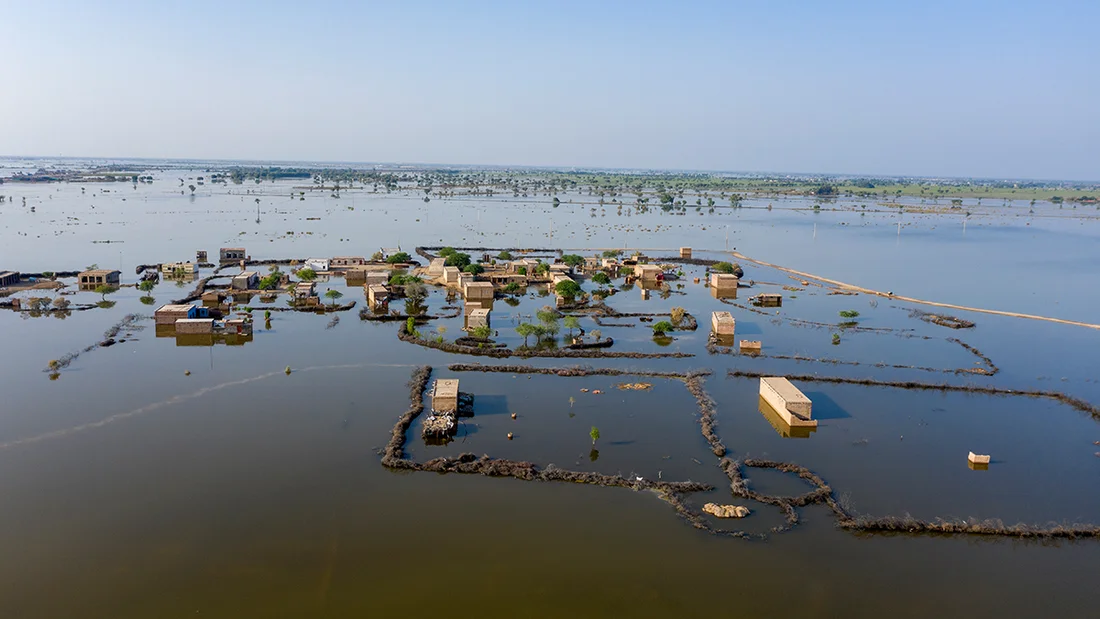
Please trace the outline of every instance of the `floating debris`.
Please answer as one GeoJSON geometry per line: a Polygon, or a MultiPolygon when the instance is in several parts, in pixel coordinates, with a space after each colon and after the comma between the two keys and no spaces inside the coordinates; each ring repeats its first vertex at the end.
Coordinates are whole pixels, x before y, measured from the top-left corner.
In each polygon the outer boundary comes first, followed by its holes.
{"type": "Polygon", "coordinates": [[[651,390],[654,384],[650,383],[638,382],[636,383],[621,383],[617,386],[621,390],[651,390]]]}
{"type": "Polygon", "coordinates": [[[719,505],[715,503],[706,503],[703,508],[704,512],[715,516],[719,518],[743,518],[751,513],[748,507],[737,505],[719,505]]]}

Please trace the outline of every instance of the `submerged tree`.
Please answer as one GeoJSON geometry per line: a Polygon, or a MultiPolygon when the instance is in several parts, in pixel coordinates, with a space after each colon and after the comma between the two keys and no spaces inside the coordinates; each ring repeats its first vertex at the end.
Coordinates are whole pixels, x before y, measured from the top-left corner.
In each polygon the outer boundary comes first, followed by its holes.
{"type": "Polygon", "coordinates": [[[335,302],[344,295],[343,293],[335,289],[331,289],[326,292],[324,296],[332,300],[332,306],[335,307],[335,302]]]}
{"type": "Polygon", "coordinates": [[[598,428],[592,425],[590,432],[590,436],[592,440],[592,445],[595,446],[600,437],[600,432],[598,428]]]}
{"type": "Polygon", "coordinates": [[[104,302],[106,301],[106,295],[116,292],[119,288],[106,284],[101,284],[95,288],[94,292],[101,294],[101,297],[104,302]]]}

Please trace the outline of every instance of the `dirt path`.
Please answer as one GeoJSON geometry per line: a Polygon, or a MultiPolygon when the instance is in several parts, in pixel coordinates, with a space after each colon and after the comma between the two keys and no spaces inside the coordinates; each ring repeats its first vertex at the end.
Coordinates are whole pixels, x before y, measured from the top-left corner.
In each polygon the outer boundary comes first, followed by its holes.
{"type": "Polygon", "coordinates": [[[1096,329],[1100,330],[1100,325],[1095,324],[1041,316],[1006,311],[978,308],[931,301],[891,294],[857,286],[769,263],[748,257],[735,251],[729,253],[739,260],[775,269],[807,279],[814,279],[840,288],[902,301],[938,307],[996,315],[1029,319],[1096,329]]]}

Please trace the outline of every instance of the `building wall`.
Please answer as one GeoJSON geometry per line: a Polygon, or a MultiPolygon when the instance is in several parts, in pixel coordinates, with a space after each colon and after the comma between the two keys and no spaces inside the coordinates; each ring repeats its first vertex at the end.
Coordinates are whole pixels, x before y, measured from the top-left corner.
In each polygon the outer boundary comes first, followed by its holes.
{"type": "MultiPolygon", "coordinates": [[[[792,412],[808,420],[812,417],[812,404],[804,394],[792,385],[789,387],[795,391],[795,397],[784,397],[773,383],[777,383],[787,380],[775,377],[765,377],[760,380],[760,395],[782,415],[785,412],[792,412]]],[[[794,425],[791,420],[785,418],[789,424],[794,425]]],[[[797,418],[793,418],[796,423],[797,418]]]]}
{"type": "Polygon", "coordinates": [[[729,312],[712,312],[712,329],[716,335],[731,336],[735,335],[735,320],[729,312]]]}

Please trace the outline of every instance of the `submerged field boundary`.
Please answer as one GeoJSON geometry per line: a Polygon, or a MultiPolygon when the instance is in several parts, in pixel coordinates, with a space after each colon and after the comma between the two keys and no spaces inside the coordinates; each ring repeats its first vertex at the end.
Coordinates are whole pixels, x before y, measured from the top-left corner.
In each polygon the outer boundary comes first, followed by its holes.
{"type": "Polygon", "coordinates": [[[1070,320],[1006,311],[972,307],[926,300],[883,292],[835,280],[777,265],[749,257],[736,251],[728,252],[737,259],[802,277],[808,279],[813,279],[830,284],[844,290],[850,290],[900,301],[945,308],[1040,321],[1083,327],[1100,330],[1100,324],[1096,324],[1070,320]]]}

